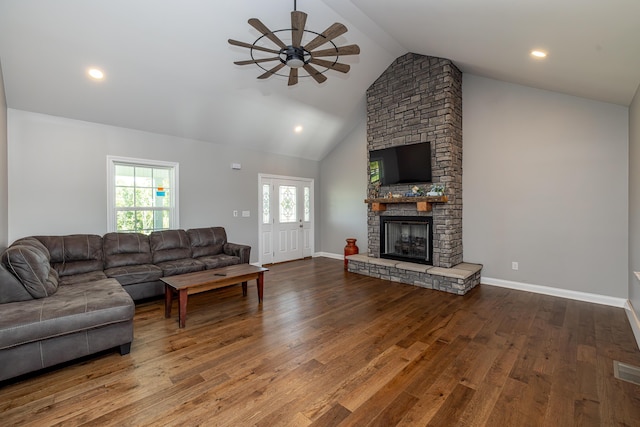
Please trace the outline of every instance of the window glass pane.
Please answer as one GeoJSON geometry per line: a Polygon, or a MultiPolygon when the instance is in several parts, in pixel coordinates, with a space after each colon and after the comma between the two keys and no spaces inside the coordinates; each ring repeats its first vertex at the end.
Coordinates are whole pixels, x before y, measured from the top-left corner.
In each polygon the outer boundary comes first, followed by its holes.
{"type": "Polygon", "coordinates": [[[170,214],[168,210],[161,210],[159,211],[154,211],[154,217],[153,230],[167,229],[171,228],[170,227],[170,214]]]}
{"type": "Polygon", "coordinates": [[[137,187],[135,191],[135,207],[154,207],[154,190],[151,188],[141,188],[137,187]]]}
{"type": "Polygon", "coordinates": [[[135,211],[117,211],[116,214],[116,231],[135,231],[135,211]]]}
{"type": "Polygon", "coordinates": [[[279,186],[279,204],[280,208],[279,217],[280,223],[287,223],[296,222],[296,214],[297,210],[296,203],[296,186],[279,186]]]}
{"type": "Polygon", "coordinates": [[[154,212],[149,210],[142,210],[137,212],[137,219],[136,223],[137,231],[145,230],[143,231],[153,230],[153,216],[154,212]]]}
{"type": "Polygon", "coordinates": [[[264,184],[263,187],[263,223],[267,225],[270,221],[270,185],[268,184],[264,184]]]}
{"type": "Polygon", "coordinates": [[[135,185],[138,187],[152,187],[153,185],[152,176],[153,178],[153,173],[151,168],[141,167],[137,166],[135,169],[135,185]]]}
{"type": "Polygon", "coordinates": [[[131,187],[116,187],[115,192],[116,192],[115,197],[115,203],[116,207],[129,207],[134,206],[134,189],[131,187]]]}
{"type": "Polygon", "coordinates": [[[115,165],[115,186],[134,186],[134,167],[125,165],[115,165]]]}
{"type": "Polygon", "coordinates": [[[158,207],[171,207],[171,194],[170,190],[165,189],[164,192],[164,196],[158,196],[157,194],[157,190],[155,190],[156,197],[155,198],[155,206],[158,207]]]}
{"type": "Polygon", "coordinates": [[[165,190],[169,188],[170,184],[170,171],[167,169],[154,169],[153,180],[153,186],[157,188],[158,187],[163,187],[165,190]]]}
{"type": "Polygon", "coordinates": [[[309,223],[310,219],[310,188],[308,187],[304,187],[304,221],[309,223]]]}

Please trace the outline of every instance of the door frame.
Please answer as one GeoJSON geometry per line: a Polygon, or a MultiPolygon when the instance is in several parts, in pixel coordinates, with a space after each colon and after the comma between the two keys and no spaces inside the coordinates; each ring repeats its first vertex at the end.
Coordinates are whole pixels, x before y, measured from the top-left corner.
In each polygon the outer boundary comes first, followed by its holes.
{"type": "MultiPolygon", "coordinates": [[[[310,203],[309,240],[310,254],[305,254],[303,248],[303,257],[312,256],[315,252],[315,188],[314,190],[315,181],[313,178],[299,177],[259,173],[258,176],[258,236],[258,263],[260,266],[273,262],[273,256],[270,260],[265,260],[263,254],[264,241],[263,240],[263,210],[262,189],[263,181],[266,180],[272,181],[277,180],[285,180],[308,183],[310,188],[310,203]]],[[[273,233],[272,231],[270,246],[273,251],[273,233]]],[[[275,196],[274,191],[270,195],[275,196]]],[[[274,226],[272,221],[271,227],[274,226]]],[[[276,200],[272,198],[271,201],[276,200]]],[[[273,205],[271,209],[273,212],[273,205]]]]}

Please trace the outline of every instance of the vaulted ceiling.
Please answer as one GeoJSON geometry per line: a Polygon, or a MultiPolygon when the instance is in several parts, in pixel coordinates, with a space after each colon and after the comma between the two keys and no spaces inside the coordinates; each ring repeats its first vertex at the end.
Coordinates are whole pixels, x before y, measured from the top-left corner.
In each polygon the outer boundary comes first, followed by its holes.
{"type": "Polygon", "coordinates": [[[317,160],[322,159],[365,115],[365,91],[396,57],[408,52],[450,58],[463,72],[627,106],[640,83],[640,2],[636,0],[394,0],[297,0],[297,9],[308,14],[306,28],[320,33],[335,21],[345,24],[350,31],[334,40],[337,45],[359,44],[361,55],[340,57],[340,61],[352,67],[348,74],[328,70],[326,83],[319,84],[307,76],[289,88],[286,77],[274,76],[264,80],[256,79],[263,71],[255,65],[235,66],[233,62],[250,58],[248,49],[227,44],[229,38],[251,43],[262,35],[247,23],[248,18],[258,18],[272,30],[290,28],[290,15],[295,3],[291,0],[237,0],[225,2],[210,0],[1,0],[0,5],[0,56],[8,108],[24,110],[317,160]],[[91,81],[86,75],[88,67],[100,67],[106,74],[102,82],[91,81]],[[528,53],[534,48],[549,52],[544,60],[533,59],[528,53]],[[305,129],[299,134],[292,131],[298,124],[305,129]]]}

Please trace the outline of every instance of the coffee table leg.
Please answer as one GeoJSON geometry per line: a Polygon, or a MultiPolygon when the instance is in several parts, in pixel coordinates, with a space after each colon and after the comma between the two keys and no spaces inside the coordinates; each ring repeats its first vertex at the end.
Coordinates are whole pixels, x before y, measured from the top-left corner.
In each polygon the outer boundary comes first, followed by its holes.
{"type": "Polygon", "coordinates": [[[167,284],[165,284],[165,318],[170,318],[171,314],[172,302],[173,291],[171,287],[167,284]]]}
{"type": "Polygon", "coordinates": [[[245,281],[246,282],[242,282],[242,286],[243,296],[246,297],[247,295],[247,282],[245,281]]]}
{"type": "Polygon", "coordinates": [[[179,292],[179,327],[184,328],[186,323],[186,319],[187,303],[188,296],[187,289],[180,289],[179,292]]]}
{"type": "Polygon", "coordinates": [[[263,292],[264,276],[263,272],[259,272],[258,274],[257,283],[257,288],[258,292],[259,302],[260,304],[263,300],[263,292]]]}

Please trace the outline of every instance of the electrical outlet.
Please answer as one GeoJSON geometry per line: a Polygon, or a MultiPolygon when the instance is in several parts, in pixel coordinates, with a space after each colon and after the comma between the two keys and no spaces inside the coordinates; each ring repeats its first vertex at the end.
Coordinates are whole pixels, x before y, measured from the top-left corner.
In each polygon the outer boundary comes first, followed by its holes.
{"type": "Polygon", "coordinates": [[[518,270],[519,268],[519,263],[517,262],[512,262],[512,270],[518,270]]]}
{"type": "Polygon", "coordinates": [[[236,217],[238,217],[238,211],[236,210],[233,211],[233,216],[236,217]]]}
{"type": "Polygon", "coordinates": [[[250,211],[246,210],[247,211],[242,211],[242,217],[250,217],[250,211]]]}

